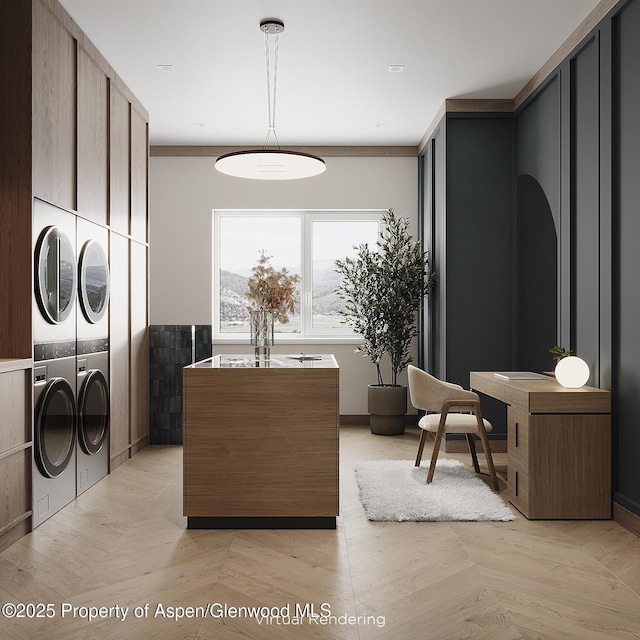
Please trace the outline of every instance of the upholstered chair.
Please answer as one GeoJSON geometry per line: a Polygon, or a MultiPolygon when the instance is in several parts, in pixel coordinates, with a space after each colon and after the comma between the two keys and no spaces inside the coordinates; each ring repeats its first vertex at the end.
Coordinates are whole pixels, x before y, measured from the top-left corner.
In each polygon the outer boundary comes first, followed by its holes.
{"type": "Polygon", "coordinates": [[[491,423],[482,417],[479,396],[474,392],[465,390],[459,385],[442,381],[416,367],[409,365],[408,374],[410,397],[413,406],[426,412],[417,425],[422,429],[415,466],[420,465],[427,432],[436,433],[431,461],[426,480],[427,485],[432,482],[436,466],[436,462],[444,433],[465,433],[476,474],[480,472],[476,451],[475,437],[479,437],[482,443],[488,467],[491,486],[496,492],[499,488],[488,440],[487,435],[492,429],[491,423]]]}

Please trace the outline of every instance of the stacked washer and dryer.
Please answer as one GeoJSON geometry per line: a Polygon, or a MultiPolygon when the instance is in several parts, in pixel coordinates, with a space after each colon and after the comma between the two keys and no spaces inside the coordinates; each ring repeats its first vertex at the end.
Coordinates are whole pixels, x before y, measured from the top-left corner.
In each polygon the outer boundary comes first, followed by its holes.
{"type": "Polygon", "coordinates": [[[34,284],[33,296],[34,399],[33,528],[37,527],[108,473],[109,412],[108,327],[109,273],[107,255],[108,230],[35,198],[33,210],[34,284]]]}
{"type": "Polygon", "coordinates": [[[78,255],[78,294],[76,354],[77,375],[78,439],[76,466],[77,470],[76,487],[78,496],[108,474],[109,460],[108,436],[109,432],[109,346],[108,329],[109,271],[107,254],[108,230],[78,217],[76,223],[78,255]]]}

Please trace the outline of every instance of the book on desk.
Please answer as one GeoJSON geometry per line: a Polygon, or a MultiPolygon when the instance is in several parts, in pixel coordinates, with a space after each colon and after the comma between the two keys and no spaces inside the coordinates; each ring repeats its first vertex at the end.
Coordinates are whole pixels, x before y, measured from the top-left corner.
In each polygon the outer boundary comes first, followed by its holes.
{"type": "Polygon", "coordinates": [[[515,371],[513,372],[494,372],[494,375],[499,378],[507,380],[547,380],[550,378],[543,374],[527,371],[515,371]]]}

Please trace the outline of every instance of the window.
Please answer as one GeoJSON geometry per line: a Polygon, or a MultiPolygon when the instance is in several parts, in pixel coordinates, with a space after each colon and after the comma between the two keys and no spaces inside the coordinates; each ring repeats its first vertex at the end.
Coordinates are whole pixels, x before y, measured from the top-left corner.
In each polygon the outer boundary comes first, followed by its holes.
{"type": "Polygon", "coordinates": [[[354,247],[363,243],[376,245],[383,211],[214,211],[213,238],[214,255],[213,264],[214,295],[213,299],[214,337],[219,340],[248,339],[247,282],[262,250],[265,251],[276,269],[286,268],[290,273],[300,275],[296,309],[286,324],[276,323],[275,330],[280,340],[331,339],[352,339],[357,338],[343,322],[339,312],[342,308],[342,301],[334,294],[341,278],[335,271],[335,260],[355,255],[354,247]]]}

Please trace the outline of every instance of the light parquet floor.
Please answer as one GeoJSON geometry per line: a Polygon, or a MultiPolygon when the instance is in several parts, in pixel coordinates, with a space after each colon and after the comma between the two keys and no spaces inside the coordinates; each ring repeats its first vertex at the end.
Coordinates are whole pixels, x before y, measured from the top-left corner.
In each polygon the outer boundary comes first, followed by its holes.
{"type": "MultiPolygon", "coordinates": [[[[0,603],[51,603],[52,618],[0,618],[1,640],[157,639],[162,640],[250,639],[279,640],[455,640],[463,638],[478,640],[600,640],[640,638],[640,539],[611,521],[529,522],[520,515],[511,523],[373,523],[366,520],[352,469],[356,459],[412,459],[417,447],[417,428],[400,437],[373,437],[365,427],[341,428],[341,513],[336,531],[216,531],[186,530],[182,510],[182,450],[178,447],[148,447],[30,534],[0,554],[0,603]],[[204,606],[208,603],[280,608],[328,603],[333,616],[353,616],[357,622],[341,620],[323,626],[307,618],[300,625],[259,622],[250,618],[194,618],[177,621],[155,614],[158,603],[166,607],[204,606]],[[91,621],[62,612],[63,603],[76,607],[127,607],[129,613],[123,622],[112,616],[91,621]]],[[[498,471],[505,471],[506,455],[495,455],[498,471]]],[[[469,462],[467,455],[442,454],[451,457],[469,462]]]]}

